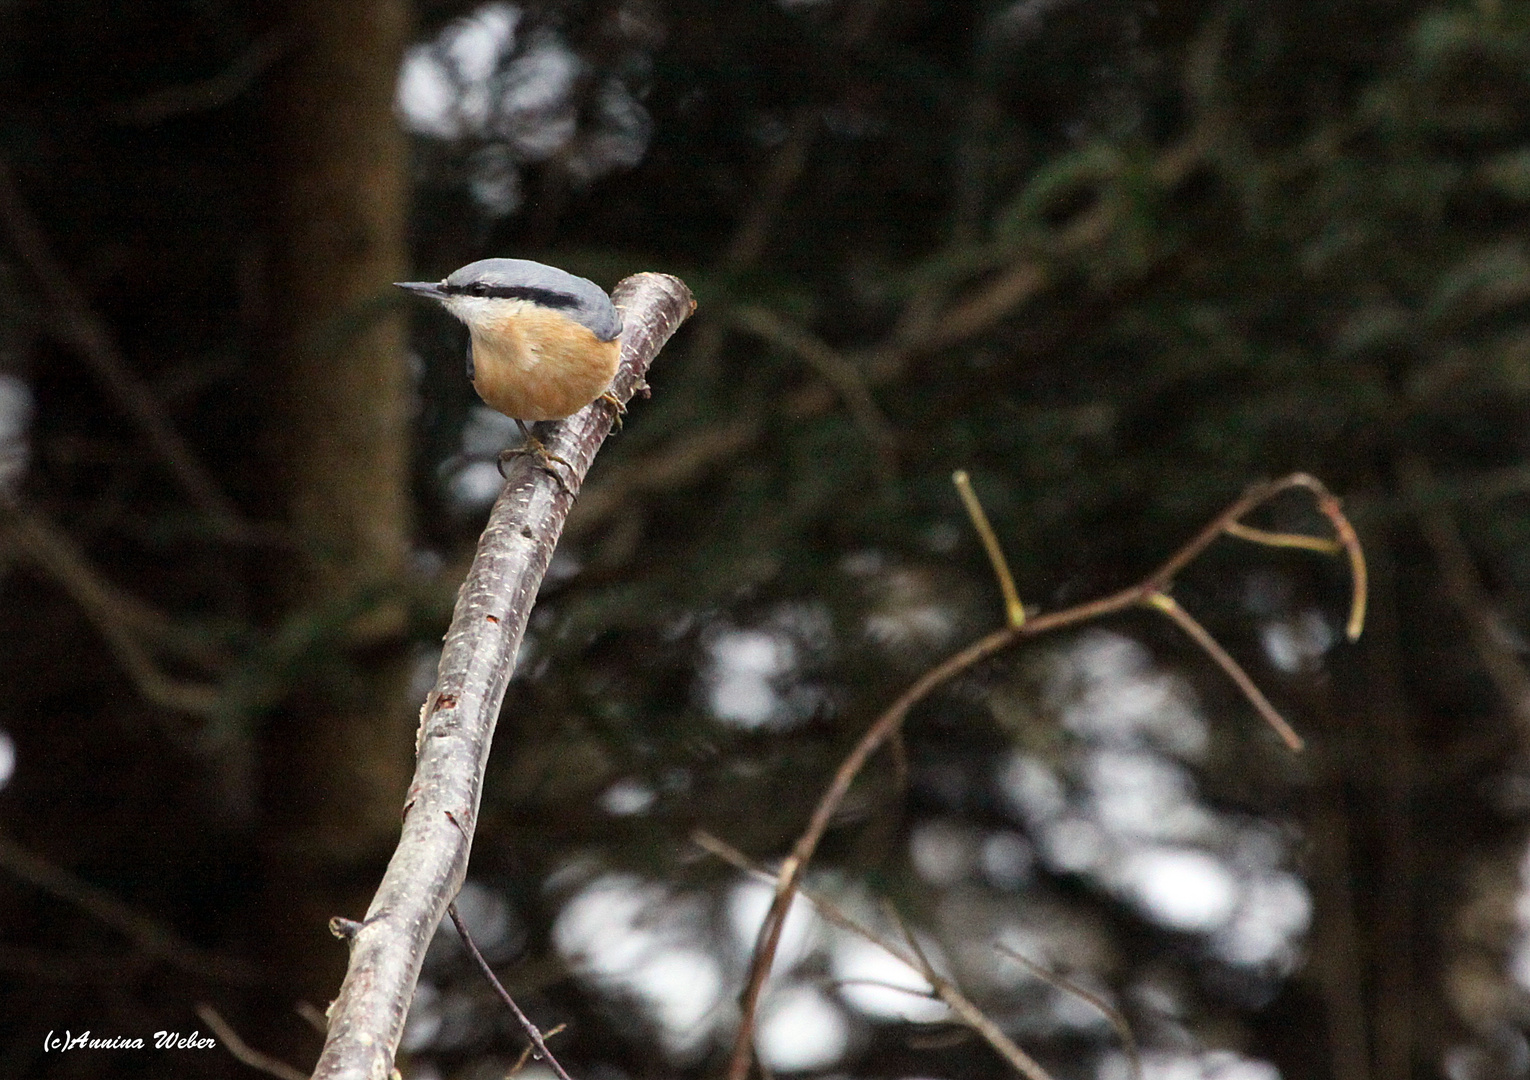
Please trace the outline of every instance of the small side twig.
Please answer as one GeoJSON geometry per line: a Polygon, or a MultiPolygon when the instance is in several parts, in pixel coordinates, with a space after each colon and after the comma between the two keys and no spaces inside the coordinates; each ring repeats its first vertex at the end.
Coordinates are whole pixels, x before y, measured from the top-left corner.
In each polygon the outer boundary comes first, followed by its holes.
{"type": "Polygon", "coordinates": [[[1320,481],[1306,473],[1297,473],[1251,487],[1141,582],[1102,598],[1059,611],[1035,616],[1019,626],[1008,625],[984,636],[926,672],[898,697],[868,728],[837,769],[804,830],[782,864],[774,899],[759,932],[749,976],[740,1000],[741,1019],[726,1074],[729,1080],[746,1080],[752,1058],[754,1022],[763,988],[777,950],[785,916],[803,875],[832,819],[868,759],[899,727],[911,709],[947,681],[1022,639],[1141,606],[1159,607],[1153,597],[1166,596],[1175,577],[1243,517],[1281,493],[1298,488],[1309,492],[1335,529],[1337,541],[1346,549],[1353,573],[1353,591],[1349,629],[1351,638],[1357,636],[1363,623],[1366,589],[1364,560],[1357,537],[1337,500],[1320,481]]]}
{"type": "Polygon", "coordinates": [[[1170,596],[1164,593],[1154,593],[1145,599],[1148,605],[1169,617],[1217,663],[1239,688],[1261,716],[1293,751],[1301,751],[1305,745],[1303,740],[1267,699],[1252,679],[1203,626],[1170,596]]]}
{"type": "Polygon", "coordinates": [[[953,481],[957,488],[969,517],[981,539],[1004,598],[1008,625],[1012,628],[1017,628],[1025,622],[1025,611],[1017,592],[1013,577],[996,535],[979,500],[972,487],[969,475],[964,469],[953,472],[953,481]]]}
{"type": "MultiPolygon", "coordinates": [[[[531,1059],[534,1051],[534,1046],[528,1043],[506,1074],[507,1078],[517,1076],[531,1059]]],[[[566,1029],[567,1023],[560,1023],[543,1034],[545,1039],[550,1039],[566,1029]]]]}
{"type": "Polygon", "coordinates": [[[496,976],[474,941],[453,900],[447,907],[447,911],[460,937],[480,971],[515,1017],[530,1040],[532,1053],[541,1060],[545,1061],[560,1080],[571,1080],[568,1074],[548,1048],[543,1033],[520,1008],[496,976]]]}
{"type": "Polygon", "coordinates": [[[1050,1073],[1035,1059],[1010,1039],[997,1024],[959,991],[954,983],[939,974],[934,968],[914,934],[889,904],[888,909],[890,916],[900,928],[917,962],[915,968],[930,984],[938,997],[950,1007],[961,1019],[1004,1057],[1017,1072],[1031,1080],[1053,1080],[1050,1073]]]}
{"type": "Polygon", "coordinates": [[[307,1080],[307,1075],[289,1064],[249,1046],[210,1004],[199,1003],[195,1010],[199,1018],[211,1028],[214,1034],[232,1056],[243,1064],[281,1080],[307,1080]]]}

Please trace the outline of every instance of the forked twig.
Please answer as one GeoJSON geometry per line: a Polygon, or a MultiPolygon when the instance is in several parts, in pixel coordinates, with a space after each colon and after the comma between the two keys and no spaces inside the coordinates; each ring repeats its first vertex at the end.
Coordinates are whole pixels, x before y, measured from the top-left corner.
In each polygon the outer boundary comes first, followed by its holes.
{"type": "MultiPolygon", "coordinates": [[[[947,1005],[961,1022],[980,1036],[1017,1071],[1031,1080],[1054,1080],[1047,1071],[1008,1036],[949,980],[935,972],[917,941],[894,911],[890,915],[910,943],[907,949],[859,923],[826,896],[807,889],[798,889],[799,893],[830,923],[879,947],[926,980],[933,992],[921,996],[934,996],[947,1005]]],[[[732,846],[704,831],[698,830],[692,833],[693,842],[738,869],[768,883],[778,883],[780,879],[757,865],[732,846]]],[[[904,992],[919,994],[918,990],[896,987],[904,992]]]]}
{"type": "MultiPolygon", "coordinates": [[[[752,1058],[754,1024],[764,984],[777,950],[785,916],[802,875],[835,814],[869,757],[898,729],[910,710],[943,683],[1022,639],[1144,605],[1170,615],[1155,597],[1166,597],[1175,576],[1250,512],[1286,491],[1299,488],[1309,492],[1335,531],[1337,541],[1349,556],[1353,588],[1348,637],[1357,638],[1363,625],[1366,600],[1365,562],[1355,531],[1343,513],[1338,499],[1317,479],[1305,473],[1296,473],[1252,486],[1140,583],[1094,601],[1035,617],[1018,626],[1008,625],[979,639],[923,674],[874,721],[842,762],[780,870],[774,899],[759,932],[750,972],[741,1000],[741,1018],[727,1072],[728,1080],[746,1080],[752,1058]]],[[[1282,720],[1276,731],[1290,728],[1282,720]]]]}
{"type": "MultiPolygon", "coordinates": [[[[506,1073],[507,1080],[519,1074],[531,1059],[535,1049],[529,1042],[523,1049],[516,1062],[506,1073]]],[[[560,1023],[543,1034],[545,1039],[549,1039],[563,1032],[567,1027],[567,1023],[560,1023]]]]}
{"type": "Polygon", "coordinates": [[[934,989],[935,993],[970,1027],[1003,1056],[1017,1071],[1030,1080],[1053,1080],[1050,1073],[1034,1058],[1016,1044],[984,1013],[958,990],[954,984],[936,971],[911,930],[889,903],[886,907],[889,916],[900,928],[917,962],[915,968],[934,989]]]}

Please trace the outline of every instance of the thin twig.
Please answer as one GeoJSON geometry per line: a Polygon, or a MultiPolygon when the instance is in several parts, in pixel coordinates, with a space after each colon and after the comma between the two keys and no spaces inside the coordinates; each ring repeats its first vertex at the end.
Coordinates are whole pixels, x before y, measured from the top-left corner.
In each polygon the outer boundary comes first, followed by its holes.
{"type": "Polygon", "coordinates": [[[885,906],[890,918],[898,925],[918,962],[915,969],[929,982],[938,997],[948,1005],[964,1022],[981,1036],[1005,1058],[1017,1072],[1031,1080],[1054,1080],[1043,1066],[1015,1043],[984,1013],[959,991],[955,984],[936,971],[912,931],[889,903],[885,906]]]}
{"type": "Polygon", "coordinates": [[[994,947],[1000,953],[1018,962],[1039,979],[1060,990],[1084,1000],[1105,1016],[1120,1037],[1132,1080],[1142,1080],[1143,1072],[1140,1051],[1135,1035],[1123,1014],[1105,999],[1072,981],[1045,968],[1012,949],[996,943],[994,947]]]}
{"type": "MultiPolygon", "coordinates": [[[[570,465],[558,479],[524,458],[511,466],[459,595],[440,661],[437,681],[421,711],[415,774],[406,795],[404,824],[399,842],[366,915],[349,939],[350,960],[345,980],[331,1009],[328,1037],[314,1074],[316,1080],[362,1080],[389,1076],[428,942],[465,877],[492,736],[531,609],[575,494],[612,423],[613,409],[598,401],[568,419],[540,427],[539,436],[549,452],[570,465]]],[[[657,351],[695,307],[688,290],[680,280],[660,274],[638,274],[618,284],[612,298],[624,313],[621,366],[611,389],[622,403],[631,398],[657,351]]]]}
{"type": "Polygon", "coordinates": [[[307,1075],[283,1061],[250,1047],[210,1004],[199,1003],[195,1010],[200,1019],[210,1027],[215,1035],[233,1057],[244,1064],[281,1080],[307,1080],[307,1075]]]}
{"type": "Polygon", "coordinates": [[[1147,605],[1165,614],[1190,636],[1227,674],[1291,750],[1299,752],[1304,748],[1304,742],[1262,693],[1252,679],[1203,626],[1170,596],[1164,593],[1153,593],[1144,600],[1147,605]]]}
{"type": "Polygon", "coordinates": [[[849,789],[871,755],[896,731],[912,708],[948,680],[1024,638],[1076,625],[1147,603],[1154,594],[1166,594],[1174,577],[1226,532],[1228,526],[1281,493],[1300,487],[1311,493],[1349,553],[1351,567],[1357,571],[1350,629],[1354,630],[1364,615],[1364,565],[1357,538],[1337,500],[1319,480],[1305,473],[1297,473],[1253,486],[1212,520],[1142,582],[1105,597],[1060,611],[1033,616],[1020,626],[1006,626],[982,637],[926,672],[901,694],[870,726],[841,763],[781,869],[774,899],[759,932],[748,980],[740,999],[741,1019],[726,1074],[728,1080],[746,1080],[752,1056],[753,1031],[760,998],[777,949],[787,909],[806,868],[849,789]]]}
{"type": "MultiPolygon", "coordinates": [[[[507,1078],[516,1076],[522,1071],[533,1055],[534,1047],[529,1043],[522,1051],[515,1062],[506,1074],[507,1078]]],[[[545,1033],[545,1038],[550,1039],[564,1031],[567,1027],[567,1023],[560,1023],[545,1033]]]]}
{"type": "Polygon", "coordinates": [[[1338,541],[1330,538],[1313,536],[1306,534],[1269,531],[1246,525],[1240,522],[1230,522],[1225,530],[1228,535],[1266,546],[1303,549],[1325,554],[1340,554],[1344,546],[1338,541]]]}
{"type": "Polygon", "coordinates": [[[561,1080],[572,1080],[548,1048],[541,1031],[520,1008],[498,979],[474,942],[456,906],[454,900],[447,906],[447,911],[461,939],[481,972],[514,1016],[527,1035],[538,1058],[546,1062],[561,1080]]]}
{"type": "Polygon", "coordinates": [[[1322,489],[1314,491],[1319,510],[1325,514],[1335,531],[1338,542],[1343,546],[1348,556],[1352,585],[1352,603],[1345,636],[1351,641],[1357,641],[1363,632],[1368,600],[1368,574],[1362,546],[1352,524],[1344,513],[1337,497],[1322,489]]]}
{"type": "MultiPolygon", "coordinates": [[[[925,979],[932,991],[921,996],[934,996],[947,1005],[961,1022],[975,1032],[1019,1072],[1032,1080],[1053,1080],[1046,1070],[1012,1040],[951,982],[935,972],[915,939],[893,911],[890,919],[903,930],[911,948],[906,949],[858,922],[831,900],[822,894],[804,888],[797,890],[828,922],[877,946],[925,979]]],[[[692,832],[693,842],[735,867],[763,881],[779,886],[780,878],[760,867],[726,842],[702,830],[692,832]]],[[[908,993],[922,993],[909,988],[908,993]]]]}
{"type": "Polygon", "coordinates": [[[1011,628],[1017,628],[1025,622],[1025,611],[1017,592],[1013,577],[996,535],[972,487],[969,475],[965,470],[956,470],[953,474],[953,482],[957,488],[969,517],[980,537],[1003,595],[1008,623],[1011,628]]]}

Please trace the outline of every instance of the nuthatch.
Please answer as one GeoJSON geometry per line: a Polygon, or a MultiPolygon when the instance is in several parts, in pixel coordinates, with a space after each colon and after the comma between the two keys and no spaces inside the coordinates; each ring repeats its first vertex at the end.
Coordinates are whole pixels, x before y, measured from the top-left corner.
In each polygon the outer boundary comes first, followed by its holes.
{"type": "Polygon", "coordinates": [[[549,457],[524,423],[565,418],[606,394],[618,366],[622,317],[606,292],[592,282],[559,269],[528,260],[496,258],[469,263],[439,282],[399,282],[397,286],[436,300],[470,329],[467,374],[484,403],[516,420],[534,453],[549,457]]]}

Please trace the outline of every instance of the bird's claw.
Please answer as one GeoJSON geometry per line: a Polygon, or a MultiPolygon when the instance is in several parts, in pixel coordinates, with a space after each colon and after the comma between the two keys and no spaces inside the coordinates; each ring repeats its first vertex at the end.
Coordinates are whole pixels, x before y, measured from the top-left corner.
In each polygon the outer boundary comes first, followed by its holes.
{"type": "Polygon", "coordinates": [[[556,480],[565,493],[572,497],[576,494],[563,475],[554,467],[554,463],[562,465],[573,475],[574,467],[566,459],[550,452],[538,438],[528,433],[524,444],[519,447],[509,448],[501,451],[498,457],[498,466],[501,476],[506,478],[505,467],[510,461],[523,456],[529,456],[535,459],[537,465],[556,480]]]}
{"type": "Polygon", "coordinates": [[[613,423],[613,430],[619,432],[623,426],[623,417],[627,410],[625,406],[613,391],[605,391],[595,400],[607,403],[611,407],[613,423]]]}

